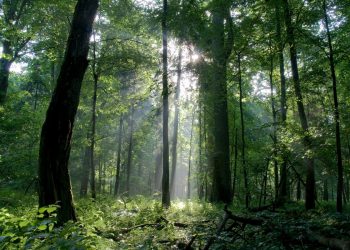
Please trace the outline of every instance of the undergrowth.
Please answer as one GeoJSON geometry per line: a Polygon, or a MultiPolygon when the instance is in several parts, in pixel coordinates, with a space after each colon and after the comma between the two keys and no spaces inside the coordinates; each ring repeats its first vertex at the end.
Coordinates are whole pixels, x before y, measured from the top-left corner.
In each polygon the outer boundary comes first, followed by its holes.
{"type": "Polygon", "coordinates": [[[256,213],[248,213],[241,209],[228,208],[231,212],[244,218],[257,218],[264,221],[263,226],[254,226],[247,224],[240,224],[234,221],[228,222],[220,233],[216,235],[217,229],[223,219],[224,213],[223,206],[197,201],[174,201],[168,210],[162,209],[160,201],[137,196],[127,200],[121,200],[110,197],[100,197],[96,200],[88,199],[77,199],[76,206],[79,219],[78,223],[68,222],[62,227],[57,227],[55,223],[57,206],[51,206],[38,209],[36,205],[36,198],[33,194],[25,196],[8,190],[2,191],[0,202],[0,249],[187,249],[203,249],[207,242],[211,239],[210,249],[328,249],[307,238],[306,234],[311,230],[316,231],[327,237],[349,239],[350,221],[346,212],[342,215],[329,211],[328,204],[320,205],[319,209],[309,212],[305,212],[301,204],[295,203],[288,204],[285,208],[275,211],[264,211],[256,213]],[[43,215],[49,213],[49,218],[43,215]]]}

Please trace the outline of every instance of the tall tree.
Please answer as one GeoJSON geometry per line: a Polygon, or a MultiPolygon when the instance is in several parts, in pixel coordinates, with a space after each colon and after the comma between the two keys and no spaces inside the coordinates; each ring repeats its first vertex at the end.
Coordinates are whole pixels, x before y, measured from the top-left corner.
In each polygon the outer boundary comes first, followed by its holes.
{"type": "Polygon", "coordinates": [[[132,104],[130,118],[129,123],[130,127],[129,136],[128,155],[127,156],[126,175],[127,175],[126,184],[126,189],[127,195],[130,195],[130,180],[132,163],[132,159],[133,143],[134,124],[134,114],[135,108],[132,104]]]}
{"type": "MultiPolygon", "coordinates": [[[[283,49],[284,51],[284,44],[282,39],[281,18],[280,19],[281,11],[281,5],[280,0],[274,0],[275,8],[276,35],[276,39],[277,43],[278,51],[280,83],[280,102],[281,118],[281,122],[282,128],[286,128],[287,112],[286,86],[285,70],[284,59],[283,49]]],[[[282,204],[287,198],[287,182],[288,184],[287,175],[287,162],[285,148],[283,145],[282,152],[282,158],[280,176],[280,181],[279,188],[277,185],[275,188],[275,198],[278,203],[282,204]]],[[[278,173],[276,170],[275,177],[275,181],[278,186],[278,173]]]]}
{"type": "Polygon", "coordinates": [[[58,223],[62,224],[68,221],[77,219],[73,201],[68,165],[71,146],[71,140],[75,117],[79,101],[81,86],[84,75],[88,65],[87,57],[89,49],[89,42],[92,31],[92,26],[97,11],[99,0],[78,0],[74,13],[71,28],[61,69],[53,95],[47,111],[46,118],[42,128],[41,135],[39,157],[39,207],[57,203],[61,206],[58,211],[58,223]]]}
{"type": "Polygon", "coordinates": [[[214,138],[214,145],[212,158],[213,180],[212,201],[219,201],[228,203],[232,201],[232,196],[231,173],[229,155],[229,137],[228,118],[227,95],[227,62],[232,50],[232,44],[233,40],[232,36],[232,21],[230,11],[230,3],[228,2],[216,0],[212,2],[211,52],[213,61],[212,66],[212,70],[211,83],[209,88],[213,110],[213,125],[211,129],[211,132],[214,138]],[[228,27],[228,35],[226,40],[225,33],[225,20],[228,27]]]}
{"type": "Polygon", "coordinates": [[[166,208],[170,206],[170,201],[169,178],[169,152],[168,129],[168,122],[169,110],[168,97],[169,93],[168,86],[168,45],[167,26],[168,4],[167,0],[163,0],[163,4],[162,27],[162,35],[163,53],[162,57],[163,67],[162,79],[163,89],[162,98],[163,96],[163,164],[162,187],[162,206],[166,208]]]}
{"type": "Polygon", "coordinates": [[[117,157],[116,170],[115,183],[114,192],[114,196],[118,196],[119,192],[120,180],[121,162],[121,155],[122,141],[123,123],[123,114],[121,114],[119,119],[118,138],[118,142],[117,157]]]}
{"type": "Polygon", "coordinates": [[[171,192],[171,196],[174,197],[175,187],[176,168],[177,160],[177,146],[178,138],[179,116],[179,110],[180,112],[179,105],[179,101],[181,84],[182,68],[182,41],[180,41],[179,44],[178,64],[177,67],[177,80],[175,94],[175,98],[174,102],[175,108],[174,125],[172,149],[172,168],[170,184],[171,192]]]}
{"type": "Polygon", "coordinates": [[[306,168],[306,176],[305,205],[306,209],[311,209],[315,208],[315,180],[314,159],[312,151],[311,139],[309,133],[309,127],[307,118],[304,106],[300,80],[298,68],[297,56],[297,52],[295,39],[294,28],[292,22],[292,15],[288,1],[289,0],[283,0],[283,4],[284,12],[285,22],[287,33],[287,40],[289,44],[290,53],[290,57],[292,72],[294,87],[299,117],[301,125],[303,132],[303,141],[305,152],[306,168]]]}
{"type": "Polygon", "coordinates": [[[329,19],[327,11],[327,7],[326,0],[323,0],[324,21],[326,28],[328,44],[329,52],[329,61],[332,80],[333,99],[334,103],[334,114],[335,122],[336,144],[337,166],[338,173],[337,192],[337,202],[336,207],[338,212],[342,212],[343,206],[342,202],[343,198],[343,174],[342,154],[341,149],[340,121],[339,110],[338,98],[337,87],[337,79],[335,69],[334,55],[331,35],[329,27],[329,19]]]}

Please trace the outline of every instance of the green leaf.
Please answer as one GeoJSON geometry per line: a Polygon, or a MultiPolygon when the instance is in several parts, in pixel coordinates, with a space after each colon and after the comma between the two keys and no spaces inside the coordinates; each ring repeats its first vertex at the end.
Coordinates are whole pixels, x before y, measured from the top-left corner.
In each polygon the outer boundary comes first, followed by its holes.
{"type": "Polygon", "coordinates": [[[47,225],[40,225],[40,227],[39,225],[37,229],[40,231],[43,231],[47,229],[47,225]]]}

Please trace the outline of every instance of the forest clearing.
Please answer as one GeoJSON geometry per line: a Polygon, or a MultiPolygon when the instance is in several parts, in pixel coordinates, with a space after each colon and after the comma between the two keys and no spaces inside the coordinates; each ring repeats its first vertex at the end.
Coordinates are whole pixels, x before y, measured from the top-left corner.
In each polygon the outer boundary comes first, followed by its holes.
{"type": "Polygon", "coordinates": [[[350,5],[348,0],[145,0],[0,0],[0,249],[343,249],[350,249],[350,45],[350,5]]]}

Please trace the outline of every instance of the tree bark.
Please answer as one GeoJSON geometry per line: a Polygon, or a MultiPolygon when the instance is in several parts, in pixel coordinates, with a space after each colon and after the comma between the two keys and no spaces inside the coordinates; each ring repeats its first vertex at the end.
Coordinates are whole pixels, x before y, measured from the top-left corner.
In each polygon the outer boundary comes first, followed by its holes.
{"type": "Polygon", "coordinates": [[[193,131],[194,127],[195,109],[194,107],[194,112],[193,112],[191,125],[190,140],[189,160],[188,164],[188,168],[187,185],[187,199],[190,199],[191,197],[191,165],[192,149],[193,131]]]}
{"type": "MultiPolygon", "coordinates": [[[[232,199],[231,171],[230,166],[229,132],[228,121],[227,92],[227,78],[226,80],[227,63],[228,57],[232,48],[232,44],[226,42],[226,48],[225,45],[225,27],[224,20],[229,10],[229,6],[224,6],[221,4],[216,3],[212,11],[212,37],[211,50],[213,59],[212,68],[212,75],[210,87],[211,100],[213,109],[213,125],[211,129],[214,141],[213,153],[211,162],[213,171],[212,188],[212,201],[217,201],[226,203],[230,203],[232,199]]],[[[228,25],[232,24],[231,19],[227,18],[226,22],[228,25]]],[[[228,32],[229,36],[232,32],[228,32]]]]}
{"type": "Polygon", "coordinates": [[[87,146],[86,145],[84,152],[83,162],[82,169],[81,178],[80,197],[86,197],[87,195],[88,186],[89,180],[90,168],[90,148],[87,146]]]}
{"type": "Polygon", "coordinates": [[[294,88],[297,104],[299,117],[302,129],[304,134],[303,137],[303,142],[305,150],[306,166],[307,168],[306,175],[305,206],[307,210],[315,208],[315,181],[314,158],[312,155],[312,146],[311,139],[309,135],[309,127],[304,107],[302,94],[300,81],[298,69],[297,56],[296,44],[294,34],[294,29],[292,25],[292,19],[291,12],[289,6],[288,0],[283,0],[284,13],[285,17],[285,21],[287,32],[287,39],[289,44],[290,50],[290,58],[293,78],[294,88]]]}
{"type": "Polygon", "coordinates": [[[336,203],[337,212],[342,212],[343,208],[342,195],[343,197],[344,184],[343,167],[342,160],[341,143],[340,120],[337,90],[337,81],[335,69],[334,55],[333,51],[332,40],[329,28],[329,23],[327,11],[326,0],[323,0],[324,20],[326,28],[329,52],[329,61],[332,80],[332,85],[334,104],[335,131],[336,133],[336,144],[337,166],[338,175],[337,188],[337,205],[336,203]]]}
{"type": "Polygon", "coordinates": [[[245,197],[245,205],[247,209],[249,207],[250,193],[249,189],[248,176],[246,163],[245,152],[245,125],[244,120],[243,99],[242,81],[241,64],[241,55],[242,54],[238,53],[238,73],[239,93],[239,101],[240,111],[241,131],[241,137],[242,143],[241,148],[241,152],[243,172],[244,177],[245,197]]]}
{"type": "Polygon", "coordinates": [[[126,189],[127,195],[130,195],[130,178],[131,174],[132,158],[133,145],[134,121],[134,111],[135,107],[132,105],[131,109],[130,121],[129,142],[128,153],[127,158],[126,175],[127,173],[126,185],[126,189]]]}
{"type": "MultiPolygon", "coordinates": [[[[281,21],[280,16],[281,12],[280,7],[280,0],[274,0],[275,8],[276,30],[276,38],[278,45],[279,70],[280,72],[280,95],[281,123],[283,129],[286,129],[287,111],[286,86],[285,70],[284,61],[284,54],[283,56],[284,45],[282,40],[281,21]]],[[[288,181],[287,168],[286,150],[284,145],[282,145],[282,158],[280,176],[280,182],[279,186],[275,187],[275,201],[282,205],[286,201],[287,197],[287,185],[288,181]]],[[[277,181],[278,186],[278,168],[276,172],[275,182],[277,181]]]]}
{"type": "Polygon", "coordinates": [[[182,66],[182,41],[180,41],[179,44],[178,67],[177,65],[177,80],[175,96],[175,107],[174,126],[174,130],[172,150],[172,168],[170,185],[171,189],[171,197],[174,197],[175,181],[176,174],[177,154],[178,129],[179,123],[179,101],[181,84],[182,66]]]}
{"type": "Polygon", "coordinates": [[[114,191],[114,195],[115,197],[118,196],[119,192],[120,180],[121,162],[121,154],[122,142],[123,124],[123,114],[121,114],[119,119],[119,123],[118,140],[117,159],[116,169],[115,184],[114,191]]]}
{"type": "Polygon", "coordinates": [[[90,183],[91,195],[94,200],[96,197],[96,181],[95,174],[96,176],[95,169],[95,159],[94,154],[95,142],[96,122],[96,112],[97,92],[97,88],[98,78],[97,74],[93,74],[94,80],[94,91],[93,96],[92,111],[92,115],[90,141],[90,157],[91,177],[90,183]]]}
{"type": "Polygon", "coordinates": [[[87,58],[89,47],[89,40],[91,35],[93,22],[95,17],[98,6],[98,0],[78,0],[71,25],[71,29],[61,70],[57,80],[57,84],[47,112],[45,121],[42,128],[41,135],[39,158],[39,205],[40,207],[58,203],[60,207],[58,211],[58,224],[62,224],[70,220],[74,221],[77,219],[73,201],[68,165],[71,145],[71,139],[75,117],[78,105],[82,81],[88,64],[87,58]]]}
{"type": "Polygon", "coordinates": [[[163,0],[163,12],[162,23],[163,45],[163,94],[162,92],[163,100],[163,165],[162,188],[162,206],[166,208],[170,207],[170,200],[169,179],[169,152],[168,129],[168,120],[169,110],[168,97],[169,93],[168,88],[168,65],[167,30],[167,24],[168,4],[167,0],[163,0]]]}

